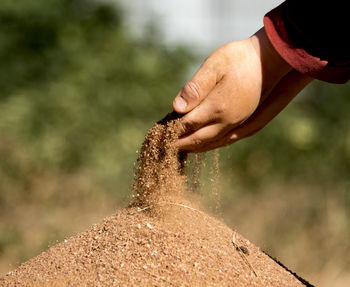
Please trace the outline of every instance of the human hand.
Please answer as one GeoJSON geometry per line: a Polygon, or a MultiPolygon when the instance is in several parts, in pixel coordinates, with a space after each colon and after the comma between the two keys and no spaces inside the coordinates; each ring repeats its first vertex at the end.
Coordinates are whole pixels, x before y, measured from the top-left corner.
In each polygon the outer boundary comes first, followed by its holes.
{"type": "MultiPolygon", "coordinates": [[[[179,149],[190,152],[200,152],[212,149],[232,143],[239,139],[249,135],[262,128],[261,123],[268,123],[267,118],[275,116],[291,99],[287,103],[283,97],[275,104],[272,100],[272,109],[268,104],[271,100],[265,101],[269,96],[273,92],[274,99],[279,98],[278,91],[284,90],[283,86],[297,80],[302,82],[296,86],[301,87],[303,83],[307,84],[301,75],[288,74],[292,69],[277,53],[271,45],[263,28],[253,36],[243,41],[229,43],[218,49],[204,62],[199,70],[180,92],[173,101],[173,107],[176,112],[185,114],[181,120],[183,129],[181,138],[176,142],[179,149]],[[245,122],[254,112],[259,105],[259,116],[254,116],[248,121],[249,125],[245,128],[245,122]],[[273,91],[275,87],[279,87],[277,90],[273,91]],[[264,121],[260,121],[263,115],[264,121]],[[284,76],[288,78],[283,80],[284,76]],[[279,86],[277,84],[282,81],[279,86]]],[[[299,89],[293,89],[291,93],[287,91],[289,98],[298,93],[299,89]]]]}
{"type": "Polygon", "coordinates": [[[264,102],[262,102],[251,117],[246,121],[231,131],[227,136],[229,139],[229,145],[239,140],[252,135],[259,131],[269,123],[278,113],[282,111],[297,94],[314,79],[310,77],[293,70],[283,77],[268,95],[264,102]]]}

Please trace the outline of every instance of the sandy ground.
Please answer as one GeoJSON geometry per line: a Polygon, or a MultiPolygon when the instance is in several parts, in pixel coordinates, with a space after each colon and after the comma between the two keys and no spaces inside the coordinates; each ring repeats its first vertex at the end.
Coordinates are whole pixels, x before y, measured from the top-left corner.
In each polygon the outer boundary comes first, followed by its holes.
{"type": "Polygon", "coordinates": [[[2,286],[277,286],[306,286],[302,282],[270,258],[257,247],[219,221],[196,209],[190,209],[188,203],[170,200],[160,203],[162,211],[155,214],[146,208],[133,207],[125,209],[99,223],[87,231],[70,238],[52,247],[38,256],[24,263],[13,271],[8,273],[0,282],[2,286]],[[241,249],[237,249],[232,242],[234,233],[236,238],[235,242],[241,249]]]}

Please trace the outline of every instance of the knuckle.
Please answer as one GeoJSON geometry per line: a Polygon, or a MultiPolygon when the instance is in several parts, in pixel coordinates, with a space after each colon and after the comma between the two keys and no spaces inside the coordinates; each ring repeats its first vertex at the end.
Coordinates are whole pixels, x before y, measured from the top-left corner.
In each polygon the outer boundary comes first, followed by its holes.
{"type": "Polygon", "coordinates": [[[203,140],[201,139],[197,136],[193,136],[192,143],[192,144],[197,146],[201,144],[202,144],[203,140]]]}
{"type": "Polygon", "coordinates": [[[199,84],[191,80],[184,86],[183,91],[184,97],[189,100],[199,100],[200,98],[200,94],[199,90],[200,90],[199,84]]]}
{"type": "Polygon", "coordinates": [[[180,120],[179,127],[179,136],[183,135],[187,132],[186,129],[186,123],[184,123],[181,121],[180,120]]]}
{"type": "Polygon", "coordinates": [[[217,102],[215,106],[214,113],[217,114],[222,114],[226,112],[227,106],[226,104],[221,102],[217,102]]]}

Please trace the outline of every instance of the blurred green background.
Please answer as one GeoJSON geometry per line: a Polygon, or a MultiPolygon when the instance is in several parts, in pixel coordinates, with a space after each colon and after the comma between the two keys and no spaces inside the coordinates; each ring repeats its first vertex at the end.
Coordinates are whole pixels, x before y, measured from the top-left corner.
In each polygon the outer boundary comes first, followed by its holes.
{"type": "MultiPolygon", "coordinates": [[[[185,83],[194,69],[207,55],[198,55],[186,46],[165,46],[156,24],[150,24],[143,36],[135,39],[123,21],[124,11],[118,6],[99,1],[57,0],[16,1],[2,0],[0,6],[0,264],[0,276],[19,264],[66,237],[82,231],[126,204],[129,199],[136,153],[149,127],[171,110],[172,99],[185,83]]],[[[220,216],[228,224],[302,276],[318,286],[350,286],[350,242],[350,85],[332,85],[315,81],[280,115],[267,127],[257,135],[220,150],[221,164],[220,180],[221,200],[220,216]]],[[[211,200],[210,191],[204,191],[207,202],[211,200]]],[[[204,182],[203,189],[211,189],[204,182]]]]}

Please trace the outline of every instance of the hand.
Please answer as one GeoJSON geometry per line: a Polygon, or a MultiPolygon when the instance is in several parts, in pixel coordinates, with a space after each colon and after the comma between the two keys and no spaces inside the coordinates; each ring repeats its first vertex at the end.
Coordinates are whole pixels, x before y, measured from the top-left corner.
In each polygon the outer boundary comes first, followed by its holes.
{"type": "MultiPolygon", "coordinates": [[[[264,113],[265,109],[269,111],[268,115],[274,116],[276,109],[276,104],[272,112],[268,105],[269,101],[264,102],[280,81],[289,84],[296,76],[291,77],[287,75],[292,69],[277,53],[271,45],[263,28],[251,37],[242,41],[229,43],[214,52],[203,64],[199,70],[174,99],[173,107],[176,112],[185,114],[181,120],[183,129],[182,134],[177,143],[178,149],[190,152],[201,152],[229,144],[254,132],[261,128],[260,117],[270,118],[264,113]],[[246,120],[252,115],[259,105],[259,117],[254,116],[255,120],[246,121],[250,125],[243,129],[246,120]],[[285,76],[289,78],[283,80],[285,76]]],[[[279,97],[275,90],[274,99],[279,97]]],[[[285,103],[283,98],[279,103],[285,103]]],[[[280,84],[278,90],[283,89],[280,84]]],[[[284,105],[278,105],[282,109],[284,105]]]]}
{"type": "Polygon", "coordinates": [[[310,83],[313,79],[294,70],[290,72],[280,80],[267,97],[265,101],[260,105],[249,119],[242,124],[231,131],[226,136],[229,140],[229,144],[254,134],[260,130],[265,126],[280,112],[286,107],[289,103],[306,85],[310,83]]]}

